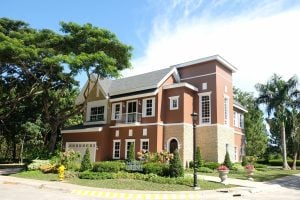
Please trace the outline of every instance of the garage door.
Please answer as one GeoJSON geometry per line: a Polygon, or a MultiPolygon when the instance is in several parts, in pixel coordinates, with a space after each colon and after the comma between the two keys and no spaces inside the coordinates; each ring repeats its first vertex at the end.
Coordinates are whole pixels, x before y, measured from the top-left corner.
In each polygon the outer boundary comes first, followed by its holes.
{"type": "Polygon", "coordinates": [[[95,162],[96,152],[96,142],[66,142],[66,150],[71,150],[71,149],[80,153],[82,160],[84,153],[85,155],[86,148],[89,148],[90,152],[90,158],[92,162],[95,162]]]}

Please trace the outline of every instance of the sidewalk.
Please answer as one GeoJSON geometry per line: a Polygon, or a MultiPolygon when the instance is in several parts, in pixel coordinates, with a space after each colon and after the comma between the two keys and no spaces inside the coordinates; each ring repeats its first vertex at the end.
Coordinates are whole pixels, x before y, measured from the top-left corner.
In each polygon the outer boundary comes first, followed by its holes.
{"type": "MultiPolygon", "coordinates": [[[[174,192],[162,191],[147,191],[125,190],[106,189],[82,186],[61,182],[52,181],[46,181],[27,179],[19,178],[8,176],[0,176],[0,184],[21,184],[38,188],[45,189],[56,190],[71,193],[75,195],[85,196],[90,197],[97,197],[105,199],[130,199],[134,200],[143,199],[158,199],[156,200],[165,199],[234,199],[240,199],[240,197],[247,195],[254,192],[259,192],[263,190],[274,189],[274,187],[281,187],[278,185],[272,185],[264,183],[255,182],[244,180],[232,179],[228,179],[227,184],[233,184],[242,186],[244,187],[238,187],[226,189],[213,190],[197,191],[187,191],[183,192],[179,191],[174,192]]],[[[204,176],[198,175],[199,179],[204,179],[206,180],[219,182],[219,177],[204,176]]]]}

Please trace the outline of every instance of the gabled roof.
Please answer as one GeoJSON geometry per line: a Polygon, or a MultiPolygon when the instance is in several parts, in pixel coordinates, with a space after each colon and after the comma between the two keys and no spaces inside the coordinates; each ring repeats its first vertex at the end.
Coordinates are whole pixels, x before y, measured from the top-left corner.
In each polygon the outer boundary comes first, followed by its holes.
{"type": "Polygon", "coordinates": [[[238,109],[243,111],[247,113],[248,111],[245,107],[238,102],[239,101],[234,100],[233,105],[236,109],[237,107],[238,109]]]}
{"type": "Polygon", "coordinates": [[[174,65],[172,67],[180,68],[196,64],[198,64],[215,60],[219,62],[225,66],[227,68],[233,72],[236,72],[237,70],[237,68],[235,67],[223,58],[221,56],[217,55],[212,55],[214,56],[211,56],[194,60],[192,61],[185,62],[180,64],[174,65]]]}
{"type": "MultiPolygon", "coordinates": [[[[106,79],[98,80],[98,84],[97,86],[103,93],[107,98],[114,96],[118,96],[124,94],[131,94],[136,92],[147,91],[151,89],[156,89],[173,74],[177,80],[179,80],[178,73],[176,68],[171,67],[163,69],[154,71],[142,74],[124,78],[114,80],[106,79]]],[[[76,100],[76,104],[80,104],[84,101],[83,92],[86,90],[87,82],[82,89],[80,94],[76,100]]],[[[91,75],[91,80],[96,81],[95,75],[91,75]]]]}

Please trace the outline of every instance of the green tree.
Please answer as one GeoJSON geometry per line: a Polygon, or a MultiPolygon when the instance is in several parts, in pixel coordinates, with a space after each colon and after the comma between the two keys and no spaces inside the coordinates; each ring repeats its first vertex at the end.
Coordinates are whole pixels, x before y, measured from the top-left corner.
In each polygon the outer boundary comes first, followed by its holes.
{"type": "Polygon", "coordinates": [[[281,142],[282,146],[283,162],[283,169],[290,169],[290,168],[287,162],[286,134],[285,123],[287,116],[287,111],[290,107],[294,98],[298,95],[297,90],[298,81],[296,76],[291,77],[288,81],[284,81],[281,77],[276,74],[274,74],[269,81],[265,84],[256,84],[256,88],[259,93],[259,95],[257,99],[257,103],[266,105],[266,110],[269,116],[275,111],[280,122],[281,142]]]}
{"type": "Polygon", "coordinates": [[[249,156],[253,156],[260,157],[265,153],[268,143],[268,137],[266,127],[264,123],[264,118],[263,113],[258,107],[256,103],[256,99],[254,97],[252,93],[244,92],[239,89],[235,88],[234,89],[234,99],[237,101],[248,110],[248,112],[244,114],[244,122],[246,142],[246,154],[249,156]]]}
{"type": "Polygon", "coordinates": [[[228,167],[230,169],[232,169],[233,164],[232,163],[230,159],[230,157],[228,151],[226,151],[225,158],[223,164],[224,165],[228,167]]]}
{"type": "Polygon", "coordinates": [[[184,171],[181,159],[180,158],[178,150],[176,149],[173,154],[173,159],[170,160],[169,165],[169,173],[170,177],[182,177],[184,175],[184,171]]]}
{"type": "Polygon", "coordinates": [[[287,126],[289,129],[291,133],[291,137],[292,146],[293,162],[292,169],[295,170],[296,170],[296,162],[298,157],[298,153],[300,149],[300,112],[295,108],[293,108],[289,113],[288,117],[287,126]]]}
{"type": "Polygon", "coordinates": [[[203,167],[204,163],[204,160],[202,158],[200,148],[201,147],[197,146],[196,151],[195,155],[196,153],[196,165],[199,169],[199,167],[203,167]]]}
{"type": "Polygon", "coordinates": [[[81,163],[80,170],[80,171],[84,171],[92,169],[92,165],[90,157],[90,153],[89,148],[86,148],[86,150],[81,163]]]}

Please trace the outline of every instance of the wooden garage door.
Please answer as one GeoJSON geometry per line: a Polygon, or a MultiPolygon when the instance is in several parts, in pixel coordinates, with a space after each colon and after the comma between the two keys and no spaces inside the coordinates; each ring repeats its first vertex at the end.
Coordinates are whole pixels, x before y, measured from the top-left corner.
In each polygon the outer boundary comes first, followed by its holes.
{"type": "Polygon", "coordinates": [[[92,162],[95,162],[96,152],[96,146],[97,148],[96,142],[66,142],[66,150],[71,150],[71,149],[80,153],[82,160],[84,153],[85,155],[86,148],[89,148],[90,152],[90,157],[92,162]]]}

